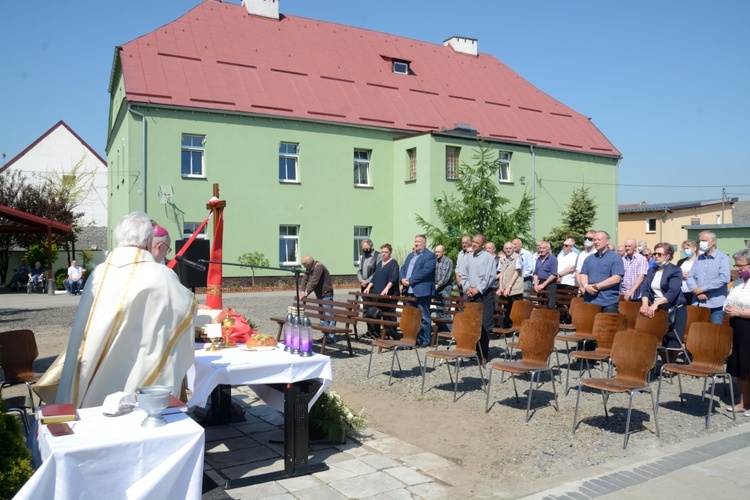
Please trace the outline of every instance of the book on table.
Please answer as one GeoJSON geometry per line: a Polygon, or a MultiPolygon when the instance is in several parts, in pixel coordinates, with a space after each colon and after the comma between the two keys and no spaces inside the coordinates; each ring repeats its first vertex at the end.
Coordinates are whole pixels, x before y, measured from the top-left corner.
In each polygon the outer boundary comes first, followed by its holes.
{"type": "Polygon", "coordinates": [[[170,399],[167,407],[162,413],[162,415],[174,414],[182,412],[188,412],[188,406],[178,398],[173,395],[170,395],[170,399]]]}
{"type": "Polygon", "coordinates": [[[65,422],[78,420],[75,405],[67,403],[62,404],[51,404],[40,407],[39,414],[39,418],[42,424],[65,422]]]}

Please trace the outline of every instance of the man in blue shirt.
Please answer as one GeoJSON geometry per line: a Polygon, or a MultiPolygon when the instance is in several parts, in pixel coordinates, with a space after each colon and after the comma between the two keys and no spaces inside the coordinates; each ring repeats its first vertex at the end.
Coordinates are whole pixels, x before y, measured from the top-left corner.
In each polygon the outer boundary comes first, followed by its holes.
{"type": "Polygon", "coordinates": [[[693,305],[710,308],[711,312],[710,323],[722,324],[723,319],[723,305],[727,295],[727,285],[731,278],[729,257],[716,249],[716,237],[714,233],[707,231],[702,231],[699,236],[699,247],[704,253],[697,258],[689,272],[687,279],[687,287],[693,294],[693,305]]]}
{"type": "Polygon", "coordinates": [[[557,258],[550,254],[550,243],[545,241],[540,241],[538,247],[539,251],[539,255],[536,261],[533,276],[534,291],[538,293],[546,290],[548,301],[548,309],[556,309],[556,294],[557,286],[558,264],[557,258]]]}
{"type": "Polygon", "coordinates": [[[430,306],[431,298],[435,293],[435,282],[436,256],[426,246],[426,235],[416,235],[414,243],[414,251],[408,255],[400,271],[400,281],[404,288],[405,294],[416,298],[417,307],[422,311],[422,318],[421,327],[417,339],[417,346],[424,347],[429,345],[431,338],[431,329],[430,306]]]}
{"type": "Polygon", "coordinates": [[[622,258],[615,252],[608,250],[609,234],[605,231],[597,231],[594,237],[594,247],[596,251],[584,261],[580,276],[582,286],[584,290],[584,302],[590,302],[602,307],[602,312],[618,312],[620,283],[624,274],[624,269],[622,258]]]}

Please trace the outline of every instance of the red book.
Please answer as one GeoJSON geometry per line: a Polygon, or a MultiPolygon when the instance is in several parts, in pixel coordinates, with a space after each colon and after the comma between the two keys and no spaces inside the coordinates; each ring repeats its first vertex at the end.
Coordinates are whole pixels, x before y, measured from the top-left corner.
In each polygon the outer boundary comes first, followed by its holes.
{"type": "Polygon", "coordinates": [[[173,395],[170,395],[169,403],[166,409],[161,413],[164,415],[172,414],[182,412],[187,412],[188,408],[187,405],[178,398],[173,395]]]}
{"type": "Polygon", "coordinates": [[[44,424],[72,421],[78,420],[75,405],[66,403],[64,404],[50,404],[41,407],[39,413],[41,422],[44,424]]]}

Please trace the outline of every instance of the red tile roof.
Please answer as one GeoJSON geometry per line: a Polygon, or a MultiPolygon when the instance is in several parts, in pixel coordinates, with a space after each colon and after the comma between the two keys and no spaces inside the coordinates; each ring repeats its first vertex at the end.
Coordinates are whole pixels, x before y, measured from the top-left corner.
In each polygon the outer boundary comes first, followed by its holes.
{"type": "Polygon", "coordinates": [[[128,101],[309,119],[419,132],[451,128],[458,123],[470,124],[483,137],[537,144],[546,147],[620,157],[620,153],[586,117],[540,91],[493,56],[482,53],[476,56],[454,52],[453,48],[359,28],[284,15],[278,20],[249,15],[243,6],[208,0],[174,21],[121,47],[120,55],[128,101]],[[390,59],[409,61],[412,75],[392,73],[390,59]]]}

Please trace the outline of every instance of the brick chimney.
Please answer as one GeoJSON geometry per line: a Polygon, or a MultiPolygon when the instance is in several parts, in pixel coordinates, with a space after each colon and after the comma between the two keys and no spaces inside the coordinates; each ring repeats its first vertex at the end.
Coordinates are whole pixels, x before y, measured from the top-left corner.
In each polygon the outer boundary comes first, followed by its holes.
{"type": "Polygon", "coordinates": [[[279,19],[280,15],[279,4],[281,0],[242,0],[242,4],[246,9],[249,14],[275,19],[279,19]]]}
{"type": "Polygon", "coordinates": [[[469,55],[478,56],[478,41],[479,40],[465,37],[454,36],[444,41],[444,46],[449,46],[456,52],[464,53],[469,55]]]}

